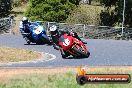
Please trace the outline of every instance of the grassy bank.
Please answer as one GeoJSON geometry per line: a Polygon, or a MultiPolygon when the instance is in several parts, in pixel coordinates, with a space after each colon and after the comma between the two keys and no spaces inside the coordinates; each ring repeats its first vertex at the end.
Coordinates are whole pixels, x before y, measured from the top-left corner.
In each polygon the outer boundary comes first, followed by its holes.
{"type": "Polygon", "coordinates": [[[40,57],[41,56],[40,53],[34,52],[29,50],[19,49],[14,48],[0,47],[0,63],[14,62],[22,61],[26,61],[35,59],[40,57]]]}
{"type": "MultiPolygon", "coordinates": [[[[126,84],[88,84],[81,86],[76,83],[76,72],[75,70],[77,69],[69,69],[72,71],[67,71],[66,73],[66,69],[62,70],[64,68],[60,68],[56,69],[56,71],[52,69],[43,69],[42,71],[42,68],[40,73],[37,72],[39,71],[36,71],[36,72],[25,75],[26,74],[18,74],[7,79],[9,80],[4,83],[0,83],[0,88],[81,88],[79,87],[84,88],[131,88],[132,84],[132,83],[126,84]]],[[[130,74],[132,77],[132,69],[130,72],[129,70],[130,69],[125,67],[123,68],[128,70],[122,70],[124,69],[121,70],[120,67],[118,67],[120,70],[112,69],[108,67],[109,68],[98,68],[97,66],[96,70],[94,67],[92,67],[87,70],[87,73],[93,73],[91,74],[96,73],[103,74],[107,73],[106,74],[110,73],[114,74],[113,73],[117,74],[118,73],[123,73],[121,74],[125,73],[130,74]]],[[[30,71],[29,69],[28,71],[30,71]]]]}
{"type": "Polygon", "coordinates": [[[15,25],[12,32],[17,35],[18,33],[19,35],[19,28],[20,20],[21,22],[23,15],[24,17],[24,12],[25,12],[28,6],[28,2],[27,4],[23,4],[22,6],[14,7],[12,10],[11,14],[15,16],[15,25]]]}
{"type": "Polygon", "coordinates": [[[102,9],[103,11],[103,7],[99,6],[89,5],[81,5],[79,6],[71,12],[71,13],[66,20],[66,23],[77,24],[78,23],[92,25],[99,25],[100,19],[100,14],[102,9]]]}

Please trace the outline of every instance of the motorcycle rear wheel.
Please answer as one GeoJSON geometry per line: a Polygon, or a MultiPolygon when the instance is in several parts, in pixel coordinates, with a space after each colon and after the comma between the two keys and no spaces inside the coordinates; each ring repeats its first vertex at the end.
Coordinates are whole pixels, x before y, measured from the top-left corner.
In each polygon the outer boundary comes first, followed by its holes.
{"type": "Polygon", "coordinates": [[[73,47],[73,50],[78,53],[80,57],[88,58],[90,54],[89,52],[87,53],[84,52],[80,49],[75,48],[77,47],[73,47]]]}

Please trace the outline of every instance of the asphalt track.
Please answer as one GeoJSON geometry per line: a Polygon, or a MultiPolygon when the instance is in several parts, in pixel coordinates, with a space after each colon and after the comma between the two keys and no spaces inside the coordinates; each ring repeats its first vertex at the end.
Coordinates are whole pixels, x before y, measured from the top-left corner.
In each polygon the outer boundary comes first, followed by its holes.
{"type": "Polygon", "coordinates": [[[59,51],[55,50],[52,46],[44,45],[33,45],[35,44],[29,45],[24,45],[25,41],[22,37],[23,36],[5,35],[0,35],[0,46],[14,47],[17,48],[29,49],[35,51],[44,52],[52,54],[56,56],[57,57],[53,59],[48,61],[40,61],[34,62],[22,63],[8,64],[0,65],[0,67],[54,67],[71,66],[78,66],[82,65],[91,66],[128,66],[132,65],[132,41],[118,40],[112,40],[94,39],[88,39],[86,40],[88,44],[86,45],[88,48],[91,54],[89,58],[77,59],[76,58],[62,59],[62,58],[59,51]]]}

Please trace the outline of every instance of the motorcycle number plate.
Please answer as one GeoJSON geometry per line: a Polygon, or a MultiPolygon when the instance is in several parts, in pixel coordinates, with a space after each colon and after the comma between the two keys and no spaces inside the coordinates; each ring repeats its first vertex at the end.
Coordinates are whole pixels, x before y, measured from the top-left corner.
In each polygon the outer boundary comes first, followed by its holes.
{"type": "Polygon", "coordinates": [[[70,42],[68,38],[66,39],[64,39],[63,45],[66,46],[67,46],[71,43],[70,42]]]}

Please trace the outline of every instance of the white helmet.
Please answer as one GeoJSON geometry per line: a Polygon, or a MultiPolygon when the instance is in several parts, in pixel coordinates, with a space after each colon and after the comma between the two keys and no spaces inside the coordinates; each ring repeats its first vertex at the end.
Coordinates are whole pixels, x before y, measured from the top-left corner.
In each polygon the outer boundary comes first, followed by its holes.
{"type": "Polygon", "coordinates": [[[58,33],[58,29],[56,25],[53,25],[49,28],[50,30],[51,35],[56,35],[58,33]]]}
{"type": "Polygon", "coordinates": [[[49,29],[51,30],[49,31],[56,31],[57,30],[57,26],[56,25],[52,25],[49,29]]]}
{"type": "Polygon", "coordinates": [[[28,18],[26,17],[24,17],[23,16],[22,21],[26,23],[27,21],[28,23],[28,18]]]}

